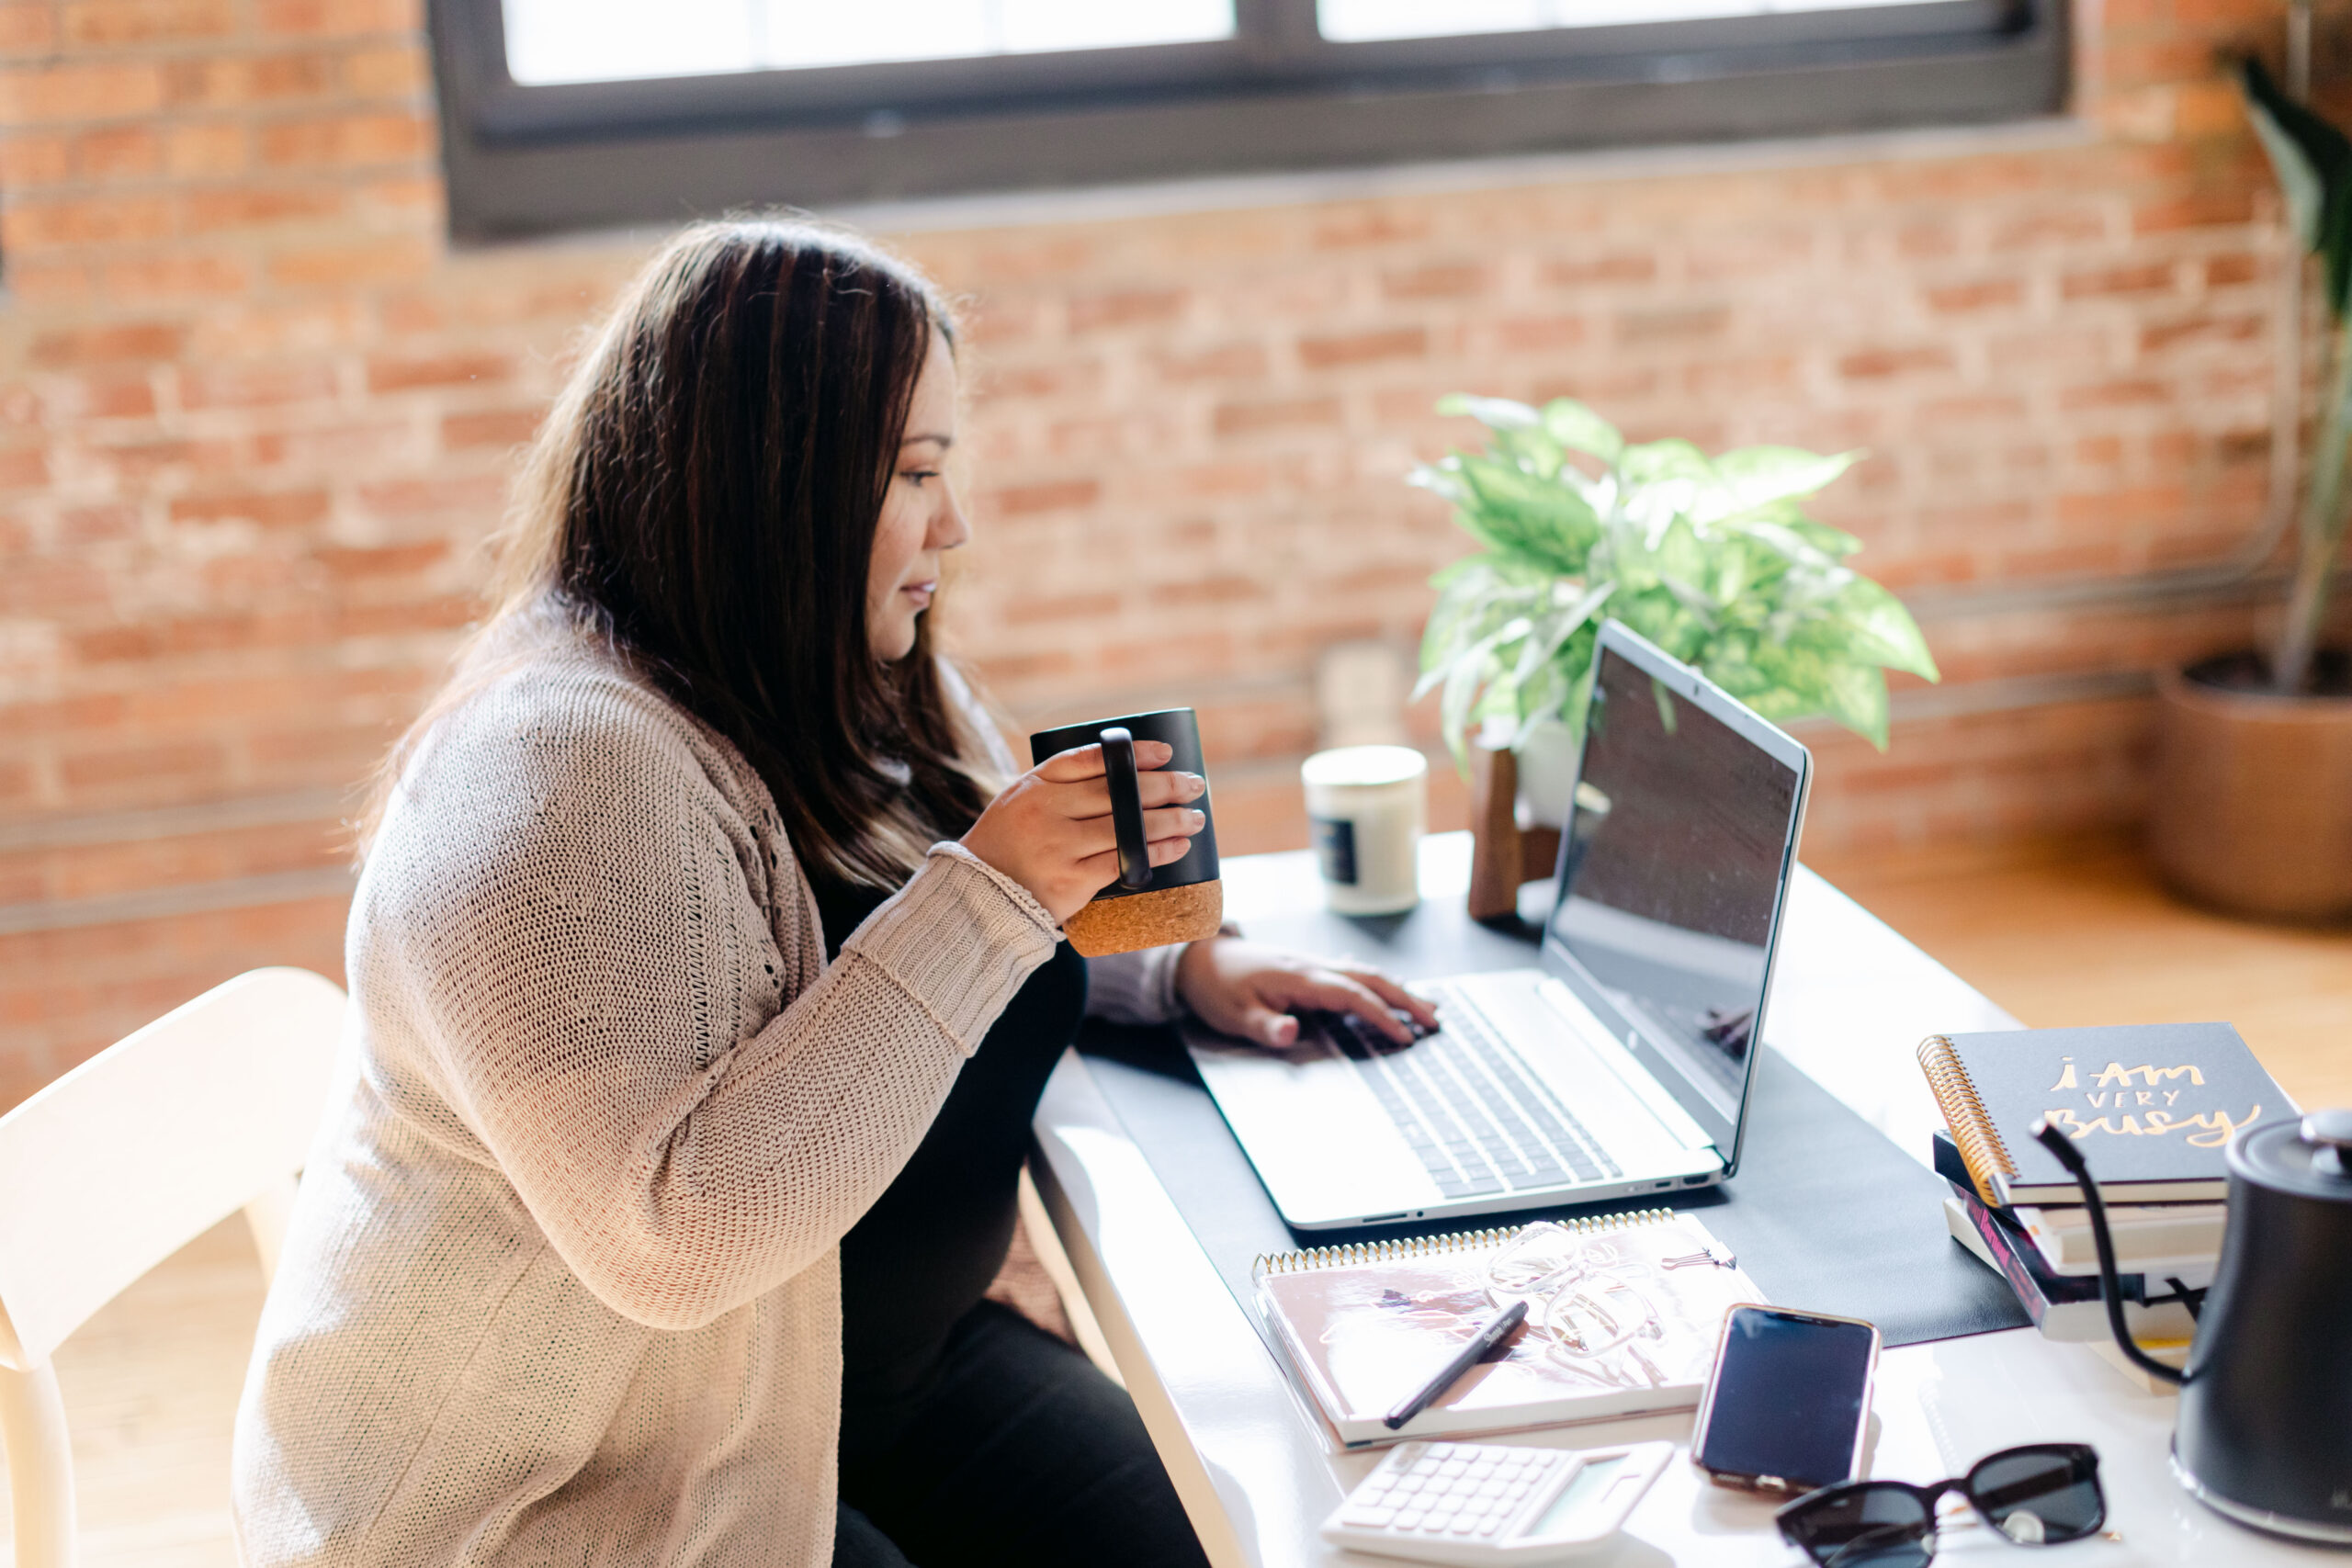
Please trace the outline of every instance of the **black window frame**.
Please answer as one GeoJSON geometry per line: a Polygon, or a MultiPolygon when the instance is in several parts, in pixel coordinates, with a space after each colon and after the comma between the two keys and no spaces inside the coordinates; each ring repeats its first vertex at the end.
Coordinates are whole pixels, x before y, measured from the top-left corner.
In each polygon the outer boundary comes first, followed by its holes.
{"type": "Polygon", "coordinates": [[[1615,148],[1998,122],[2062,112],[2070,83],[2066,0],[1919,0],[1902,6],[1340,44],[1316,34],[1314,0],[1236,0],[1237,38],[1211,42],[598,83],[519,85],[506,71],[501,0],[429,0],[452,235],[469,241],[650,223],[771,203],[821,209],[895,200],[1615,148]]]}

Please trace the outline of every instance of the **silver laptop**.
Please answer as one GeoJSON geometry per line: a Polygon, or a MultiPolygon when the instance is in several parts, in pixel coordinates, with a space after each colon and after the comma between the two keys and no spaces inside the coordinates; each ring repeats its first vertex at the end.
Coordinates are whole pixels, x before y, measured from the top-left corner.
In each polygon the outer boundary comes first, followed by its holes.
{"type": "Polygon", "coordinates": [[[1787,889],[1794,866],[1812,762],[1804,746],[1693,671],[1613,620],[1600,631],[1591,710],[1538,967],[1449,977],[1413,987],[1436,1003],[1441,1030],[1402,1048],[1350,1020],[1309,1019],[1295,1049],[1276,1053],[1188,1025],[1186,1043],[1210,1091],[1287,1223],[1302,1231],[1442,1219],[1711,1186],[1735,1174],[1787,889]]]}

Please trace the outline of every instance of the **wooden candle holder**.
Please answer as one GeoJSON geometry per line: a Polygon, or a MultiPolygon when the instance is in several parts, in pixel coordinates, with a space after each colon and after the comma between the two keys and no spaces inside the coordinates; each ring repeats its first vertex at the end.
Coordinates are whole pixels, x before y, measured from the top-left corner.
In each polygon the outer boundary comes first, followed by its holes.
{"type": "Polygon", "coordinates": [[[1555,829],[1538,827],[1521,830],[1516,821],[1516,759],[1509,750],[1491,750],[1475,745],[1471,748],[1470,815],[1474,843],[1467,908],[1473,919],[1484,921],[1517,918],[1519,887],[1525,882],[1551,877],[1556,869],[1562,834],[1555,829]]]}

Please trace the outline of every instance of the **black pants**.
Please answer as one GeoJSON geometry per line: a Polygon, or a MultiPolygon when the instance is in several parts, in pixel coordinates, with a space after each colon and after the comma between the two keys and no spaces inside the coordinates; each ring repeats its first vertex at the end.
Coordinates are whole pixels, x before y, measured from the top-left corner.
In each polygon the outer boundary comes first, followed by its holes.
{"type": "Polygon", "coordinates": [[[913,1404],[859,1432],[845,1431],[833,1562],[839,1568],[1206,1568],[1204,1556],[1129,1397],[1077,1351],[996,1302],[983,1302],[957,1322],[938,1372],[913,1404]]]}

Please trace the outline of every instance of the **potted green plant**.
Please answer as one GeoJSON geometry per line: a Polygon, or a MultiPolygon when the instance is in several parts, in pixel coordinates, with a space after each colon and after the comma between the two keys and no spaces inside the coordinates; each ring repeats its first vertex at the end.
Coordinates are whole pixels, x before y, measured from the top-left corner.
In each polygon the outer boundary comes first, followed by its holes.
{"type": "MultiPolygon", "coordinates": [[[[1840,476],[1858,457],[1760,446],[1708,457],[1686,440],[1633,444],[1582,403],[1563,398],[1538,409],[1503,400],[1457,394],[1440,402],[1439,412],[1476,417],[1488,433],[1484,452],[1457,452],[1415,471],[1411,480],[1452,502],[1456,521],[1481,547],[1432,580],[1440,596],[1424,635],[1418,696],[1439,690],[1444,735],[1465,769],[1475,747],[1512,759],[1518,828],[1556,829],[1567,815],[1566,759],[1571,765],[1585,717],[1596,633],[1602,619],[1617,618],[1774,720],[1824,715],[1884,749],[1889,717],[1885,669],[1939,677],[1915,620],[1894,596],[1846,564],[1860,542],[1804,514],[1802,503],[1840,476]]],[[[1480,823],[1481,835],[1502,829],[1500,817],[1480,823]]]]}
{"type": "Polygon", "coordinates": [[[2153,857],[2169,885],[2191,898],[2240,913],[2290,919],[2329,919],[2352,914],[2352,654],[2321,646],[2346,523],[2346,466],[2352,428],[2352,321],[2347,321],[2347,294],[2352,294],[2352,141],[2318,114],[2285,95],[2258,62],[2246,62],[2240,70],[2249,117],[2283,189],[2291,227],[2304,249],[2318,257],[2331,332],[2323,404],[2299,514],[2299,541],[2285,615],[2276,643],[2267,650],[2233,650],[2160,673],[2157,767],[2149,822],[2153,857]]]}

